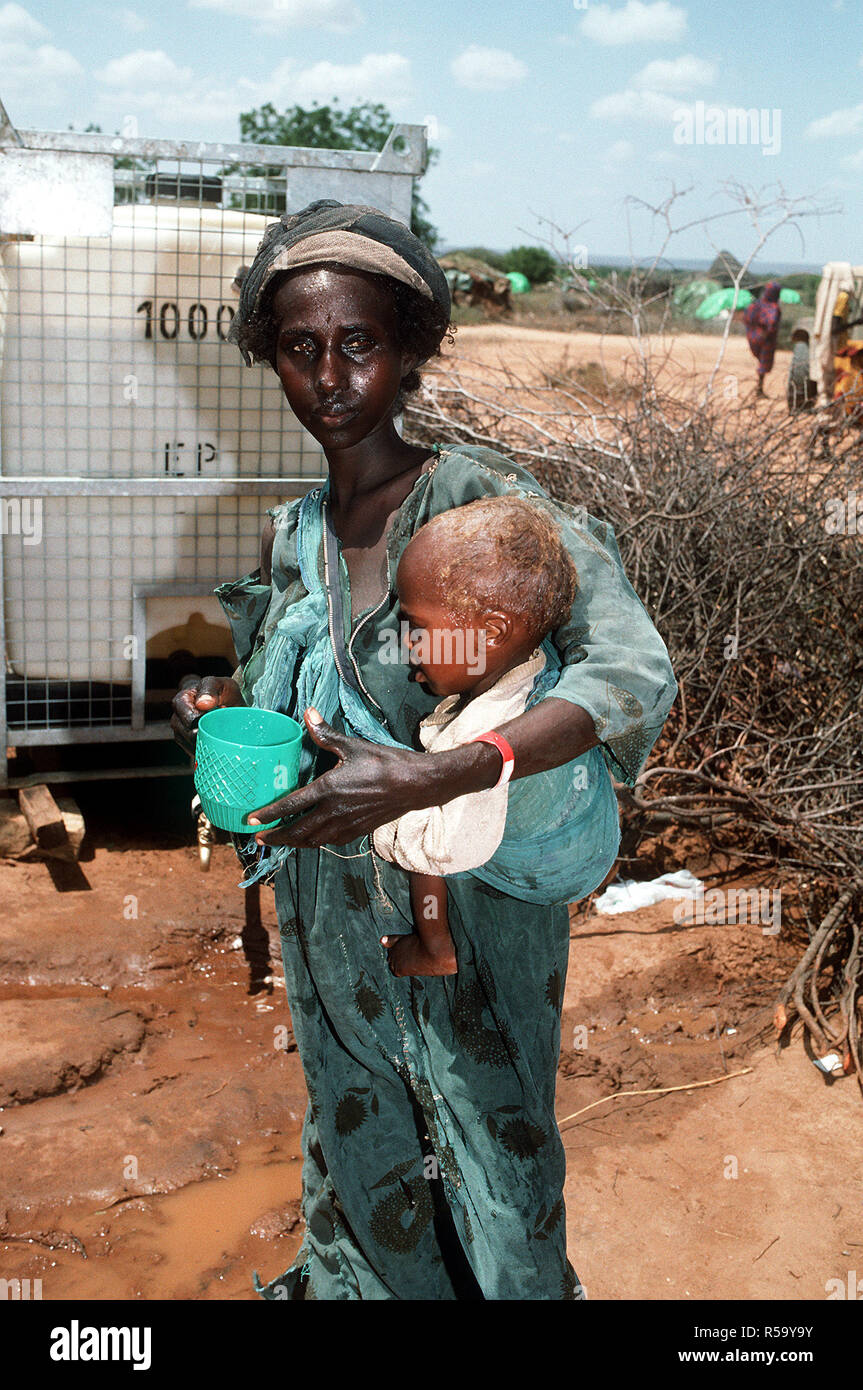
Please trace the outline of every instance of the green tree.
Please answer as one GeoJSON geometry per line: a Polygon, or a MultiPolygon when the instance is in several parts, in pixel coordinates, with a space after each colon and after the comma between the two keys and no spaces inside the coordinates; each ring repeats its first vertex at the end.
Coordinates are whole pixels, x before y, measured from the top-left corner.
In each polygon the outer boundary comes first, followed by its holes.
{"type": "Polygon", "coordinates": [[[548,250],[542,247],[522,246],[510,250],[504,257],[506,271],[519,271],[533,284],[543,284],[553,279],[558,268],[558,263],[548,250]]]}
{"type": "MultiPolygon", "coordinates": [[[[368,150],[379,151],[383,146],[394,122],[385,104],[368,102],[344,110],[335,99],[325,106],[315,103],[308,109],[296,105],[280,113],[271,102],[239,115],[241,142],[313,148],[368,150]]],[[[438,241],[438,232],[428,219],[428,207],[418,191],[419,178],[414,180],[411,226],[415,234],[433,251],[438,241]]],[[[285,198],[271,193],[257,194],[251,190],[241,196],[239,202],[246,209],[278,214],[285,210],[285,198]]],[[[241,172],[249,176],[278,178],[282,170],[271,168],[233,166],[229,172],[241,172]]],[[[439,158],[439,150],[429,147],[426,169],[439,158]]]]}
{"type": "Polygon", "coordinates": [[[782,277],[782,288],[796,289],[801,295],[803,303],[810,307],[814,307],[816,295],[821,278],[819,274],[801,272],[782,277]]]}

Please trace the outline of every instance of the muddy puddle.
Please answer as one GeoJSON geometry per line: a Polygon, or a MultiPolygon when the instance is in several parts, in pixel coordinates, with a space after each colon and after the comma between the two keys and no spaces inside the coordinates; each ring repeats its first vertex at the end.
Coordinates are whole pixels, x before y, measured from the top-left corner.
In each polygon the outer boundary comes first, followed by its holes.
{"type": "Polygon", "coordinates": [[[0,1244],[6,1277],[41,1278],[43,1298],[79,1300],[254,1299],[252,1269],[266,1282],[290,1265],[302,1238],[299,1208],[301,1181],[299,1126],[294,1135],[285,1134],[276,1149],[270,1140],[247,1143],[237,1157],[236,1170],[226,1177],[199,1181],[172,1193],[126,1199],[107,1209],[70,1208],[62,1213],[63,1230],[45,1230],[0,1244]]]}
{"type": "Polygon", "coordinates": [[[227,846],[218,846],[209,874],[201,874],[194,847],[148,848],[115,840],[84,858],[88,891],[58,893],[45,865],[0,862],[0,896],[8,906],[0,923],[0,1278],[40,1279],[43,1300],[255,1299],[252,1271],[268,1282],[289,1266],[302,1238],[300,1133],[307,1098],[286,1002],[272,892],[249,898],[238,889],[236,858],[227,846]],[[136,915],[123,914],[132,892],[136,915]]]}

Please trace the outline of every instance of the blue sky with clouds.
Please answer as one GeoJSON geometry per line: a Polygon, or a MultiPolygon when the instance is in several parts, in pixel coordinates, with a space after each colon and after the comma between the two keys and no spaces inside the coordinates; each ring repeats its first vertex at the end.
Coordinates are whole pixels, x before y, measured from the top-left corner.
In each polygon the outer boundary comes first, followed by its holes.
{"type": "MultiPolygon", "coordinates": [[[[785,227],[769,244],[767,260],[817,263],[831,258],[863,262],[863,7],[860,0],[771,0],[765,4],[707,0],[535,0],[519,4],[441,0],[423,6],[398,0],[108,0],[0,0],[0,93],[14,122],[23,128],[62,129],[95,121],[111,133],[134,115],[141,135],[236,140],[239,111],[264,103],[382,100],[399,121],[428,123],[441,157],[422,185],[444,245],[483,243],[498,249],[550,235],[543,218],[574,234],[591,256],[653,253],[661,239],[660,225],[626,201],[628,194],[656,206],[673,187],[692,190],[672,214],[678,223],[716,214],[729,205],[720,188],[731,178],[772,198],[777,191],[841,211],[804,219],[800,235],[785,227]],[[747,127],[745,143],[727,144],[729,107],[755,111],[758,130],[747,127]]],[[[748,213],[711,224],[711,237],[743,257],[755,239],[748,213]]],[[[713,247],[703,231],[691,230],[672,242],[678,257],[711,256],[713,247]]]]}

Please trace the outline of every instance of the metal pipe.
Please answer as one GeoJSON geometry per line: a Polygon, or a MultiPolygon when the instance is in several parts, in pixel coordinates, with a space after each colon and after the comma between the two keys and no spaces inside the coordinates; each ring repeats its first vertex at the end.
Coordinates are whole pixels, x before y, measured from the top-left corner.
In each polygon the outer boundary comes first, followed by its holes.
{"type": "MultiPolygon", "coordinates": [[[[392,129],[382,151],[357,151],[240,143],[189,141],[114,136],[92,132],[88,133],[26,130],[17,132],[16,145],[32,150],[101,154],[145,160],[176,160],[200,163],[204,161],[267,165],[288,168],[310,168],[418,175],[423,173],[427,156],[426,128],[421,125],[396,124],[392,129]],[[404,148],[396,148],[400,141],[404,148]]],[[[8,134],[0,134],[0,145],[13,142],[8,134]]]]}

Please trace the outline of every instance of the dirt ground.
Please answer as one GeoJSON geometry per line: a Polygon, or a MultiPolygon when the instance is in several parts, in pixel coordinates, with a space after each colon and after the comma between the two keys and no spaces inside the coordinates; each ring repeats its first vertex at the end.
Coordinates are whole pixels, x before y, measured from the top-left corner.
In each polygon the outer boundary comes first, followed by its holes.
{"type": "MultiPolygon", "coordinates": [[[[706,385],[720,354],[720,337],[706,334],[679,334],[672,337],[653,336],[639,344],[624,335],[548,330],[496,323],[484,325],[463,325],[457,328],[453,345],[445,348],[444,365],[448,367],[457,361],[522,373],[524,381],[539,381],[543,370],[572,370],[596,363],[613,382],[636,374],[642,354],[649,355],[660,380],[680,393],[706,385]]],[[[757,368],[744,336],[730,335],[725,345],[714,384],[720,396],[730,401],[747,399],[754,391],[757,368]]],[[[785,410],[785,395],[790,352],[777,351],[773,370],[766,379],[765,399],[758,408],[766,412],[779,408],[785,410]]]]}
{"type": "MultiPolygon", "coordinates": [[[[46,863],[0,860],[0,899],[8,905],[0,929],[0,1274],[42,1280],[43,1299],[251,1299],[253,1269],[268,1280],[288,1266],[301,1238],[299,1136],[305,1101],[301,1068],[289,1029],[271,890],[263,890],[261,925],[243,894],[232,849],[217,845],[209,875],[200,870],[189,813],[190,782],[179,779],[77,787],[88,828],[79,873],[52,873],[46,863]]],[[[859,1152],[863,1106],[855,1080],[827,1081],[807,1057],[799,1038],[777,1056],[769,1029],[773,995],[797,956],[787,930],[765,936],[760,925],[685,926],[667,903],[617,917],[574,911],[557,1100],[569,1163],[566,1192],[571,1257],[590,1297],[598,1299],[822,1299],[826,1281],[857,1267],[863,1248],[863,1211],[852,1154],[859,1152]],[[613,1092],[686,1085],[747,1069],[745,1074],[702,1089],[606,1100],[613,1092]],[[598,1100],[604,1102],[571,1121],[565,1118],[598,1100]]],[[[681,843],[678,859],[712,885],[751,884],[681,843]]]]}
{"type": "MultiPolygon", "coordinates": [[[[229,845],[217,846],[209,874],[202,874],[193,840],[190,778],[81,784],[71,789],[85,814],[87,832],[79,868],[0,858],[0,1278],[41,1278],[43,1299],[252,1299],[252,1270],[266,1281],[287,1268],[301,1240],[299,1151],[305,1092],[287,1010],[271,889],[260,893],[260,907],[238,887],[239,868],[229,845]]],[[[828,1279],[843,1278],[863,1260],[863,1214],[855,1163],[863,1127],[863,1102],[854,1079],[825,1079],[808,1058],[798,1035],[777,1055],[770,1024],[774,995],[800,954],[789,920],[775,937],[758,925],[683,925],[668,902],[617,917],[573,911],[557,1102],[568,1159],[566,1192],[570,1256],[591,1299],[823,1299],[828,1279]],[[704,1081],[718,1084],[657,1095],[642,1093],[704,1081]]],[[[620,379],[632,369],[637,348],[624,337],[492,325],[460,328],[448,361],[515,368],[538,381],[542,369],[601,366],[620,379]]],[[[641,874],[686,866],[712,886],[755,886],[681,836],[641,865],[641,874]]],[[[674,340],[675,380],[686,390],[704,382],[716,359],[716,339],[692,334],[674,340]]],[[[721,372],[751,393],[755,366],[742,338],[730,338],[721,372]]],[[[785,355],[779,353],[763,410],[784,410],[785,355]]]]}

